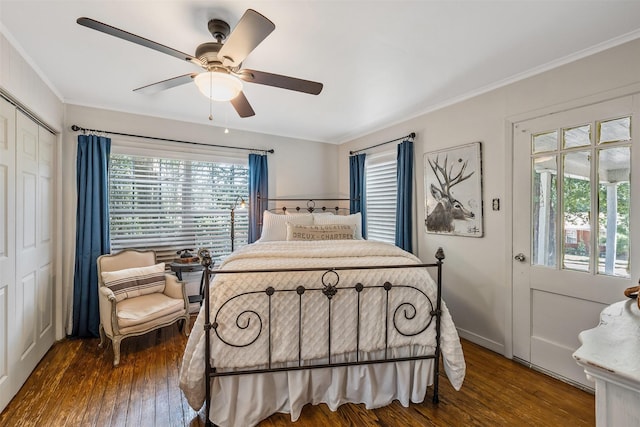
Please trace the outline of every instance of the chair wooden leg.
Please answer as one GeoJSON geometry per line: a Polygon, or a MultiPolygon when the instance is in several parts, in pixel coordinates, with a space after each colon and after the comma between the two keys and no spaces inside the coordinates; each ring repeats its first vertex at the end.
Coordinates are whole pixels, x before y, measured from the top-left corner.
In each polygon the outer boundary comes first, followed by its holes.
{"type": "Polygon", "coordinates": [[[103,327],[102,322],[99,326],[99,329],[100,341],[98,345],[98,348],[104,348],[105,344],[107,344],[107,339],[106,334],[103,327]]]}
{"type": "Polygon", "coordinates": [[[113,345],[114,359],[113,366],[115,367],[119,365],[120,357],[120,349],[121,337],[114,337],[112,340],[113,345]]]}
{"type": "Polygon", "coordinates": [[[185,335],[186,336],[188,337],[190,333],[190,321],[188,313],[183,321],[183,331],[185,335]]]}

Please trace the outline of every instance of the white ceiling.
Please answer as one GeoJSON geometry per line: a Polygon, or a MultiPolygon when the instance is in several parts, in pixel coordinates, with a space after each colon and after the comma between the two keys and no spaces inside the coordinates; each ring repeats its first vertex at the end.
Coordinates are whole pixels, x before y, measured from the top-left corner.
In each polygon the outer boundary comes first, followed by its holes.
{"type": "Polygon", "coordinates": [[[338,144],[434,109],[635,38],[640,37],[640,1],[398,1],[263,0],[247,1],[124,1],[0,0],[0,29],[61,97],[63,102],[297,138],[338,144]],[[209,102],[191,83],[150,96],[132,92],[134,88],[194,71],[190,63],[75,24],[78,17],[86,16],[193,55],[197,44],[213,40],[206,27],[209,18],[225,19],[233,28],[246,9],[253,8],[273,21],[277,28],[244,60],[243,67],[322,82],[325,88],[318,97],[255,84],[245,84],[245,93],[257,115],[241,120],[229,103],[213,103],[214,121],[209,122],[209,102]]]}

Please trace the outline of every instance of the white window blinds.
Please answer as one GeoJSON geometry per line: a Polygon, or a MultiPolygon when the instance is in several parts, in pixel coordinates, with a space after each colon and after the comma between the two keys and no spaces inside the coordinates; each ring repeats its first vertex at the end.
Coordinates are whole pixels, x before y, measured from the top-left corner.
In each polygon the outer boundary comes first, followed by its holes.
{"type": "Polygon", "coordinates": [[[374,240],[395,244],[397,185],[396,171],[397,167],[397,161],[393,152],[383,155],[367,158],[366,167],[365,165],[367,229],[367,239],[374,240]]]}
{"type": "MultiPolygon", "coordinates": [[[[180,159],[168,159],[112,153],[111,158],[109,192],[111,248],[113,252],[126,248],[143,248],[156,250],[158,261],[171,262],[176,256],[176,251],[185,248],[207,248],[215,255],[221,256],[230,253],[230,211],[238,196],[248,200],[248,167],[244,164],[221,163],[180,159]]],[[[235,247],[246,244],[248,221],[246,209],[239,209],[239,203],[235,211],[235,247]]]]}

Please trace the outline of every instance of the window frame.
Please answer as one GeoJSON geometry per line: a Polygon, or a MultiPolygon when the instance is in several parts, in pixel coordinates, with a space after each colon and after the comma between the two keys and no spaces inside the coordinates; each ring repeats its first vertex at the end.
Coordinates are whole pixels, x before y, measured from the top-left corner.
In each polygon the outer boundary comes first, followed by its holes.
{"type": "MultiPolygon", "coordinates": [[[[367,215],[367,239],[395,244],[396,217],[397,203],[397,155],[396,150],[391,149],[372,154],[367,156],[365,164],[366,209],[367,215]],[[388,165],[393,164],[393,170],[392,177],[384,184],[388,186],[393,186],[393,197],[390,201],[389,196],[381,196],[379,200],[389,201],[389,206],[374,209],[370,203],[378,200],[371,200],[371,183],[370,168],[379,168],[383,165],[388,165]],[[386,217],[380,218],[382,215],[375,211],[381,209],[388,210],[390,214],[386,217]],[[392,233],[377,230],[370,226],[375,224],[376,228],[380,230],[384,228],[388,229],[392,228],[392,233]],[[391,215],[392,217],[393,226],[391,228],[391,215]],[[379,219],[380,223],[374,223],[379,219]]],[[[390,191],[379,190],[388,195],[390,191]]],[[[381,170],[376,173],[383,173],[381,170]]],[[[385,173],[390,174],[389,170],[385,173]]]]}
{"type": "MultiPolygon", "coordinates": [[[[111,155],[120,155],[181,161],[191,161],[224,164],[234,164],[248,169],[248,165],[248,158],[238,153],[231,153],[218,150],[214,147],[209,148],[194,146],[186,146],[182,143],[175,143],[160,141],[153,142],[124,139],[112,139],[111,155]]],[[[224,206],[215,209],[218,216],[228,215],[228,221],[225,226],[216,228],[216,236],[224,235],[223,241],[215,245],[212,251],[214,256],[224,257],[230,253],[231,242],[230,233],[231,211],[235,197],[232,195],[223,202],[224,206]]],[[[248,210],[240,208],[239,202],[235,209],[235,249],[247,243],[248,231],[248,210]]],[[[148,244],[134,246],[126,245],[126,247],[142,247],[156,250],[158,262],[173,262],[176,256],[176,250],[185,248],[200,249],[193,245],[177,246],[168,251],[167,246],[159,247],[148,244]]],[[[240,191],[236,195],[248,201],[248,170],[247,171],[247,183],[245,191],[240,191]]],[[[125,246],[112,244],[112,252],[125,248],[125,246]]],[[[109,192],[111,196],[111,159],[110,157],[109,192]]],[[[112,225],[112,213],[110,212],[109,224],[112,225]]],[[[211,237],[212,241],[219,238],[211,237]]]]}

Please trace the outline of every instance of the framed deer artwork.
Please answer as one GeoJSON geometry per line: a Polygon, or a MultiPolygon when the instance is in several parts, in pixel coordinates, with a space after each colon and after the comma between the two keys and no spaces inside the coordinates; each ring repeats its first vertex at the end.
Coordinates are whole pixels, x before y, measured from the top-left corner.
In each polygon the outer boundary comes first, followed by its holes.
{"type": "Polygon", "coordinates": [[[433,233],[472,237],[483,237],[482,174],[481,159],[481,142],[473,143],[427,153],[424,156],[425,180],[425,227],[427,233],[433,233]]]}

